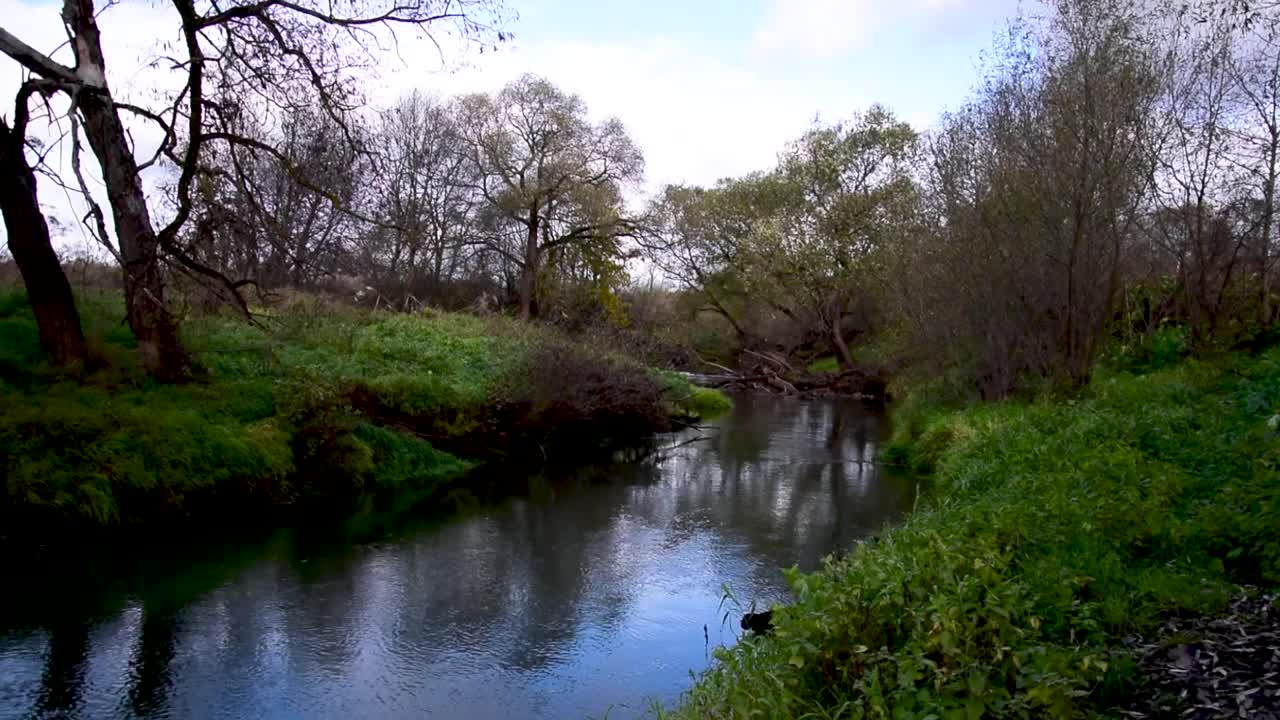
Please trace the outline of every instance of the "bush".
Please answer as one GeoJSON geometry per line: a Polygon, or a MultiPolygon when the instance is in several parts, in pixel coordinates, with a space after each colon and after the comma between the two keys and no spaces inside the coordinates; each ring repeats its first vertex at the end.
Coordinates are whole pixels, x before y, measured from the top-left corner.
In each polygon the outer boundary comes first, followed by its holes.
{"type": "Polygon", "coordinates": [[[657,380],[665,389],[667,401],[668,414],[696,420],[709,420],[726,413],[734,407],[732,401],[722,391],[693,385],[685,376],[677,372],[665,371],[658,371],[655,376],[657,380]]]}
{"type": "Polygon", "coordinates": [[[1118,345],[1109,358],[1111,364],[1118,368],[1132,372],[1152,372],[1173,366],[1190,352],[1190,335],[1187,327],[1166,325],[1150,333],[1142,336],[1135,343],[1118,345]]]}
{"type": "Polygon", "coordinates": [[[133,524],[161,516],[176,517],[190,514],[201,501],[213,503],[221,496],[255,496],[278,502],[284,480],[293,470],[285,433],[202,410],[201,393],[176,389],[116,394],[100,389],[65,383],[41,389],[38,398],[10,390],[4,393],[0,419],[0,465],[4,470],[9,510],[25,509],[27,520],[64,518],[94,524],[133,524]]]}
{"type": "Polygon", "coordinates": [[[666,386],[660,378],[636,363],[551,337],[536,344],[501,379],[494,396],[501,427],[516,444],[532,444],[544,449],[559,444],[578,446],[585,440],[604,446],[644,437],[670,428],[666,386]]]}

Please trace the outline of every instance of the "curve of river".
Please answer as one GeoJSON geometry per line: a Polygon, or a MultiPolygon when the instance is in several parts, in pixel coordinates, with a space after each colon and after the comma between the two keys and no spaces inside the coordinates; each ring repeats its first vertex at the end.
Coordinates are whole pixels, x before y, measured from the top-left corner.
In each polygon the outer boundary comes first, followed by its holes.
{"type": "Polygon", "coordinates": [[[406,529],[389,540],[361,544],[309,543],[286,531],[266,542],[168,553],[163,549],[39,576],[7,574],[0,624],[0,718],[36,717],[149,718],[524,718],[627,717],[646,713],[652,702],[671,703],[709,661],[711,647],[736,641],[741,607],[788,599],[780,567],[816,568],[825,554],[848,547],[909,509],[914,482],[884,473],[872,462],[885,427],[882,418],[855,401],[738,397],[734,411],[707,427],[673,435],[663,451],[642,461],[612,464],[530,484],[531,493],[445,523],[406,529]]]}

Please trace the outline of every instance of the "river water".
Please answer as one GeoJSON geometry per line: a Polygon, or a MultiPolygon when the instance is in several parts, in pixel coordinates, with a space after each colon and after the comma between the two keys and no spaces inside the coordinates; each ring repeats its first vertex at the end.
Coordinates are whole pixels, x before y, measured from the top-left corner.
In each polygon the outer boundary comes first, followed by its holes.
{"type": "Polygon", "coordinates": [[[816,568],[827,554],[850,546],[908,510],[914,482],[882,472],[872,461],[885,430],[882,417],[854,401],[737,397],[734,411],[708,426],[665,438],[663,450],[643,459],[585,468],[529,483],[528,493],[441,524],[410,526],[374,543],[311,542],[292,530],[258,542],[181,549],[153,547],[61,567],[8,573],[0,621],[0,718],[38,717],[147,718],[618,718],[644,714],[653,702],[672,703],[709,661],[710,648],[735,643],[743,607],[787,601],[781,567],[816,568]]]}

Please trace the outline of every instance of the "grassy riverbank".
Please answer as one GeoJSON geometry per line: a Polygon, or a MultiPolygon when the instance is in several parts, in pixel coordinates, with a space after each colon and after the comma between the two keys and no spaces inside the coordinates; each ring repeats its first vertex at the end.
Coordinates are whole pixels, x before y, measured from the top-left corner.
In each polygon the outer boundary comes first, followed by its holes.
{"type": "Polygon", "coordinates": [[[773,637],[746,639],[732,651],[719,651],[717,666],[705,674],[670,717],[904,718],[1065,717],[1107,713],[1141,681],[1123,638],[1153,630],[1162,616],[1218,612],[1242,584],[1275,588],[1280,579],[1280,350],[1258,356],[1195,360],[1143,376],[1101,371],[1080,399],[990,405],[949,413],[916,408],[900,412],[898,432],[886,455],[892,460],[934,470],[929,497],[908,521],[816,573],[790,577],[799,600],[776,614],[773,637]]]}
{"type": "Polygon", "coordinates": [[[0,294],[0,468],[6,483],[0,513],[10,534],[69,527],[126,526],[232,516],[239,522],[258,513],[270,516],[294,509],[345,508],[365,498],[402,504],[430,498],[479,459],[570,451],[579,455],[669,427],[673,417],[712,413],[724,398],[620,357],[580,347],[551,331],[503,319],[444,314],[422,315],[376,313],[303,297],[264,312],[259,328],[230,317],[191,318],[184,323],[185,337],[207,377],[182,386],[156,385],[140,371],[118,301],[97,295],[81,298],[81,309],[100,367],[74,377],[59,376],[42,365],[34,322],[24,294],[0,294]]]}

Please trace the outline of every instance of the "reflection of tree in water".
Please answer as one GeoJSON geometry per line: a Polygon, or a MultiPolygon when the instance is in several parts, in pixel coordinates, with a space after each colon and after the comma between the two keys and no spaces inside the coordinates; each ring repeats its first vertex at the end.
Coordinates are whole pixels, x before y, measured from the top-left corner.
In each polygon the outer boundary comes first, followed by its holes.
{"type": "MultiPolygon", "coordinates": [[[[644,582],[668,571],[670,557],[709,564],[727,582],[744,580],[754,587],[777,586],[777,568],[795,563],[812,568],[822,556],[867,535],[910,503],[910,487],[881,476],[871,462],[881,433],[878,419],[855,404],[739,397],[736,408],[696,443],[692,432],[649,461],[582,469],[567,476],[532,483],[536,494],[394,543],[315,550],[287,557],[263,557],[247,572],[196,572],[200,581],[171,581],[165,592],[143,594],[141,620],[124,640],[131,650],[122,713],[143,716],[188,706],[193,697],[174,702],[174,692],[215,699],[232,681],[253,688],[266,668],[328,689],[369,671],[368,682],[400,681],[418,687],[432,678],[511,678],[513,672],[535,675],[581,652],[582,642],[612,643],[636,611],[644,582]]],[[[90,647],[91,622],[61,624],[53,629],[38,701],[42,715],[76,714],[84,694],[86,657],[103,649],[90,647]]]]}
{"type": "Polygon", "coordinates": [[[454,646],[457,635],[492,647],[501,666],[531,672],[558,662],[575,642],[585,614],[604,629],[624,620],[628,593],[611,591],[632,587],[616,527],[619,521],[617,510],[627,485],[618,483],[605,489],[606,498],[596,491],[582,493],[580,485],[590,481],[579,476],[557,484],[552,496],[541,502],[518,500],[484,518],[475,518],[417,541],[410,555],[422,558],[408,574],[411,605],[420,621],[404,623],[406,631],[401,640],[426,650],[454,646]]]}
{"type": "Polygon", "coordinates": [[[881,524],[907,508],[912,488],[898,478],[882,476],[873,462],[881,430],[878,417],[854,403],[839,401],[802,402],[782,401],[769,397],[739,398],[736,409],[721,426],[718,441],[713,445],[691,446],[682,458],[673,458],[668,469],[680,477],[675,489],[681,512],[708,512],[726,541],[747,545],[753,554],[781,567],[795,563],[812,569],[824,555],[878,530],[881,524]]]}
{"type": "Polygon", "coordinates": [[[77,717],[82,714],[83,695],[89,650],[89,637],[90,627],[87,621],[76,618],[48,628],[49,641],[38,695],[35,705],[35,716],[43,718],[77,717]]]}
{"type": "Polygon", "coordinates": [[[172,666],[176,650],[179,625],[177,612],[159,605],[158,607],[144,607],[136,645],[130,664],[127,696],[133,714],[140,717],[160,715],[167,704],[169,693],[173,685],[172,666]]]}

